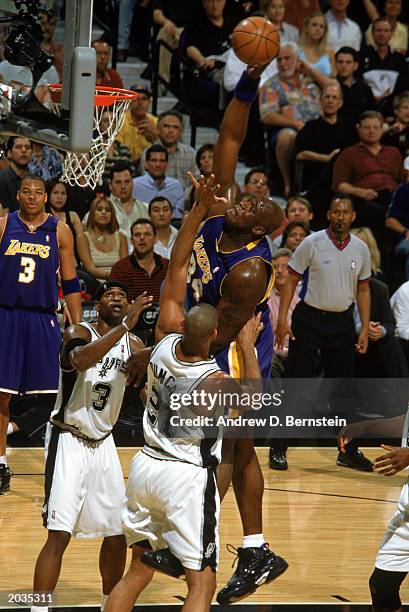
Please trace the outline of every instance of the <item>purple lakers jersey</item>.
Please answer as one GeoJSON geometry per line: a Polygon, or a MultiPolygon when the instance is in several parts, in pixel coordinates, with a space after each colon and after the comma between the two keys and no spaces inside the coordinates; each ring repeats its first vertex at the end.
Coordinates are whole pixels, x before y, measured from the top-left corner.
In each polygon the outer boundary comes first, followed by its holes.
{"type": "MultiPolygon", "coordinates": [[[[262,259],[266,264],[268,284],[264,295],[256,310],[262,312],[263,329],[259,336],[256,346],[260,366],[263,378],[269,377],[273,348],[273,334],[269,313],[268,301],[274,282],[274,272],[271,261],[271,252],[267,241],[264,237],[234,251],[224,253],[219,248],[219,242],[222,235],[224,223],[224,216],[210,217],[204,224],[195,241],[188,274],[187,301],[188,309],[199,303],[207,303],[216,307],[222,295],[222,283],[231,269],[240,263],[256,257],[262,259]]],[[[215,356],[219,367],[239,379],[243,374],[240,364],[240,357],[237,342],[232,342],[228,347],[215,356]]]]}
{"type": "Polygon", "coordinates": [[[0,234],[0,307],[47,311],[55,311],[57,306],[58,294],[57,274],[59,266],[59,257],[57,235],[57,228],[58,220],[50,214],[42,225],[32,233],[16,211],[8,215],[5,228],[2,237],[0,234]]]}

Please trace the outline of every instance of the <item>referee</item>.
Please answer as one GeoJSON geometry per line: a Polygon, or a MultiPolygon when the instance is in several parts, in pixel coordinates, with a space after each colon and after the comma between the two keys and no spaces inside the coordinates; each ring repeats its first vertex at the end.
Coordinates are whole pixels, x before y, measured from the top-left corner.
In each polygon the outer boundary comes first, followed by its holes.
{"type": "MultiPolygon", "coordinates": [[[[285,376],[289,378],[306,378],[313,377],[319,353],[325,378],[354,378],[355,352],[363,354],[367,351],[370,310],[370,293],[368,283],[371,274],[370,255],[366,245],[349,232],[356,215],[350,197],[345,194],[337,194],[332,197],[327,215],[330,227],[310,235],[297,247],[289,264],[290,273],[282,290],[279,310],[275,344],[278,349],[283,348],[286,335],[290,335],[289,351],[285,376]],[[301,300],[293,311],[291,329],[287,322],[287,312],[297,285],[301,278],[304,282],[300,293],[301,300]],[[356,341],[353,311],[356,302],[362,324],[361,330],[356,341]]],[[[347,452],[338,454],[337,464],[365,471],[372,471],[372,463],[357,450],[357,444],[354,440],[347,448],[347,452]]]]}

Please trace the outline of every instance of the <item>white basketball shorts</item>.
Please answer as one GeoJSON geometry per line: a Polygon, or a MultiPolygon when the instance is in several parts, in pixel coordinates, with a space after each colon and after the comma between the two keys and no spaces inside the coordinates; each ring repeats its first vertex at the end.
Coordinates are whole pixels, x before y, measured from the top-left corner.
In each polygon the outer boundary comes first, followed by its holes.
{"type": "Polygon", "coordinates": [[[178,461],[154,459],[141,451],[134,457],[131,465],[126,495],[126,501],[122,513],[122,527],[129,547],[147,539],[154,550],[168,547],[186,568],[200,571],[209,565],[216,571],[219,554],[218,527],[220,504],[214,472],[209,469],[178,461]]]}
{"type": "Polygon", "coordinates": [[[51,434],[47,448],[45,475],[45,501],[43,509],[43,525],[50,530],[66,531],[76,537],[90,538],[114,536],[122,534],[121,521],[121,510],[125,497],[125,486],[121,466],[112,435],[94,445],[55,426],[51,426],[51,434]]]}
{"type": "Polygon", "coordinates": [[[403,486],[399,497],[397,509],[389,524],[376,558],[375,565],[378,568],[387,571],[409,572],[409,568],[409,486],[407,481],[403,486]]]}

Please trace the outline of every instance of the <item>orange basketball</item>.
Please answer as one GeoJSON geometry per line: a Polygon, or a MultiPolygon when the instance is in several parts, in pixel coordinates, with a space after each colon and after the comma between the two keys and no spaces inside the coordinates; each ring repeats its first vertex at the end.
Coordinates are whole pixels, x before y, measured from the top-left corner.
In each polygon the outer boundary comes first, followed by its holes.
{"type": "Polygon", "coordinates": [[[243,20],[237,25],[232,34],[232,46],[237,56],[246,64],[263,64],[267,63],[276,57],[279,51],[280,45],[280,39],[279,32],[270,21],[262,17],[255,16],[247,18],[243,20]]]}

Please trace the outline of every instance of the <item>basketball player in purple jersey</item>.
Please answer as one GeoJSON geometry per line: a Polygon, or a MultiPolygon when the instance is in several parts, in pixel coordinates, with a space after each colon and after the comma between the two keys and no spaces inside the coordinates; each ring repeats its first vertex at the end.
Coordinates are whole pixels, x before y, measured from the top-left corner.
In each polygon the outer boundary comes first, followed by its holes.
{"type": "MultiPolygon", "coordinates": [[[[274,281],[270,250],[265,237],[281,225],[284,216],[277,204],[267,197],[240,194],[233,185],[239,150],[246,133],[250,107],[257,94],[262,67],[247,67],[235,89],[235,95],[225,112],[215,152],[214,173],[221,188],[218,195],[227,198],[227,204],[217,199],[199,233],[194,245],[188,278],[187,301],[188,309],[198,303],[209,303],[217,308],[219,319],[217,337],[210,347],[221,369],[238,379],[243,376],[239,348],[235,342],[240,330],[256,311],[261,313],[263,327],[256,344],[262,378],[269,378],[273,349],[273,335],[267,303],[274,281]]],[[[261,585],[271,581],[288,568],[287,563],[268,548],[262,532],[262,503],[264,480],[255,451],[252,433],[247,438],[234,440],[233,485],[244,531],[243,546],[238,549],[239,564],[229,583],[218,593],[217,600],[221,605],[231,603],[252,593],[261,585]]],[[[222,500],[228,488],[231,474],[228,458],[232,456],[232,440],[226,439],[222,442],[225,461],[218,469],[218,487],[222,500]]],[[[157,566],[174,565],[173,575],[184,570],[166,550],[155,552],[157,566]]]]}
{"type": "MultiPolygon", "coordinates": [[[[220,367],[235,377],[241,378],[240,356],[235,340],[241,328],[257,311],[262,311],[263,328],[256,345],[262,378],[269,378],[273,349],[273,335],[267,303],[274,281],[270,250],[265,237],[281,225],[284,216],[278,205],[269,198],[242,194],[234,190],[234,180],[239,151],[246,133],[250,107],[257,94],[262,67],[248,67],[237,84],[234,97],[225,112],[216,148],[213,171],[221,188],[218,195],[227,197],[227,208],[219,199],[211,210],[194,244],[187,306],[192,306],[195,301],[210,303],[217,308],[219,315],[218,334],[211,348],[220,367]]],[[[249,437],[235,440],[233,467],[233,486],[242,521],[244,535],[242,547],[238,549],[238,566],[228,584],[218,593],[217,600],[221,605],[231,603],[253,592],[259,586],[272,580],[287,568],[287,563],[268,548],[262,532],[262,503],[264,480],[254,448],[254,441],[249,431],[249,437]]],[[[217,479],[222,498],[230,480],[222,467],[217,479]]],[[[224,440],[223,453],[228,453],[230,440],[224,440]]]]}
{"type": "Polygon", "coordinates": [[[81,320],[81,308],[80,287],[75,268],[73,236],[67,225],[44,211],[47,198],[44,181],[40,177],[28,175],[22,179],[17,196],[21,209],[0,219],[0,328],[2,332],[2,341],[0,347],[0,493],[8,491],[11,475],[6,458],[6,443],[9,401],[12,394],[57,393],[59,377],[59,364],[58,355],[61,342],[61,333],[55,313],[58,303],[58,271],[60,271],[62,288],[73,324],[81,320]]]}

